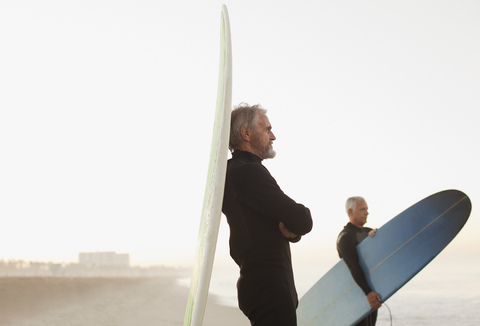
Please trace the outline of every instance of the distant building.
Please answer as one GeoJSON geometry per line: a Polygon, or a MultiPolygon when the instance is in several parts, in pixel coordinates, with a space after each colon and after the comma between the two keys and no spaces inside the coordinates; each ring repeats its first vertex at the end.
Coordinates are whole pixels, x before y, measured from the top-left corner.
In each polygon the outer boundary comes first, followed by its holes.
{"type": "Polygon", "coordinates": [[[78,258],[79,264],[88,266],[97,267],[104,266],[127,267],[130,265],[130,258],[129,254],[125,253],[116,253],[112,251],[105,252],[80,252],[78,258]]]}

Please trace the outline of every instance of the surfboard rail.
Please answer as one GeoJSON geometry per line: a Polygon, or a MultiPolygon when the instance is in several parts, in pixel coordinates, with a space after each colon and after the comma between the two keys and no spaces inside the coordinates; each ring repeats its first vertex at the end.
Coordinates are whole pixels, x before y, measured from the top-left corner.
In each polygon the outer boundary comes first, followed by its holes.
{"type": "Polygon", "coordinates": [[[216,247],[221,216],[228,152],[228,148],[232,102],[232,55],[230,25],[227,8],[223,4],[221,12],[220,59],[215,119],[205,193],[198,236],[196,257],[194,264],[184,320],[184,326],[198,326],[202,325],[208,294],[216,247]]]}

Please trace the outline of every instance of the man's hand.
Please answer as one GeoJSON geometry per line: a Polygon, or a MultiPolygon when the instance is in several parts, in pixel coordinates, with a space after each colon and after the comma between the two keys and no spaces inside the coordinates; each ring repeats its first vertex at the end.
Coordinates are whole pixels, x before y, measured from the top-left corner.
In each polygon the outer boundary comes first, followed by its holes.
{"type": "Polygon", "coordinates": [[[288,239],[293,239],[297,237],[297,235],[290,231],[286,228],[283,222],[279,222],[279,228],[283,236],[288,239]]]}
{"type": "Polygon", "coordinates": [[[369,230],[368,236],[373,237],[375,236],[377,229],[376,227],[375,229],[374,229],[370,231],[369,230]]]}
{"type": "Polygon", "coordinates": [[[379,294],[373,291],[372,291],[367,295],[367,299],[371,308],[373,309],[377,309],[381,307],[381,298],[379,294]]]}

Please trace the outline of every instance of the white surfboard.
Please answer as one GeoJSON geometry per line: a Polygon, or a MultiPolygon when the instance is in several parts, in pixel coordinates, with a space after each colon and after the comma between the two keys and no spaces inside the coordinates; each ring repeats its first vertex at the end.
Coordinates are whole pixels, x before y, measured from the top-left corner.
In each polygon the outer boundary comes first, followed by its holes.
{"type": "Polygon", "coordinates": [[[232,103],[232,60],[230,26],[227,8],[223,4],[221,14],[220,55],[220,62],[215,120],[209,165],[198,239],[196,257],[194,265],[184,321],[184,326],[202,326],[213,265],[220,222],[226,172],[232,103]]]}

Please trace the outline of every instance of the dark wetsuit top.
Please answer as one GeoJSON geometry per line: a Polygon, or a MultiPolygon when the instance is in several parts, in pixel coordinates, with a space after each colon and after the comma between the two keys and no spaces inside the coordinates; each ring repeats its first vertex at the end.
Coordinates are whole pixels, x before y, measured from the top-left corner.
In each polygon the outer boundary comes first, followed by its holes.
{"type": "Polygon", "coordinates": [[[363,271],[360,266],[358,254],[356,248],[358,244],[368,236],[368,234],[372,229],[367,227],[359,228],[349,222],[340,233],[337,239],[337,250],[340,257],[345,261],[355,281],[360,287],[366,295],[372,291],[367,282],[363,271]]]}
{"type": "Polygon", "coordinates": [[[269,172],[262,164],[262,159],[252,153],[237,150],[232,155],[232,159],[228,160],[223,207],[223,212],[226,216],[230,229],[230,255],[240,268],[240,277],[237,284],[239,307],[249,318],[253,325],[296,325],[295,311],[298,304],[298,300],[294,282],[289,242],[296,242],[312,229],[312,220],[309,209],[285,195],[269,172]],[[288,240],[283,237],[279,229],[279,222],[283,222],[288,230],[298,235],[296,239],[288,240]]]}

